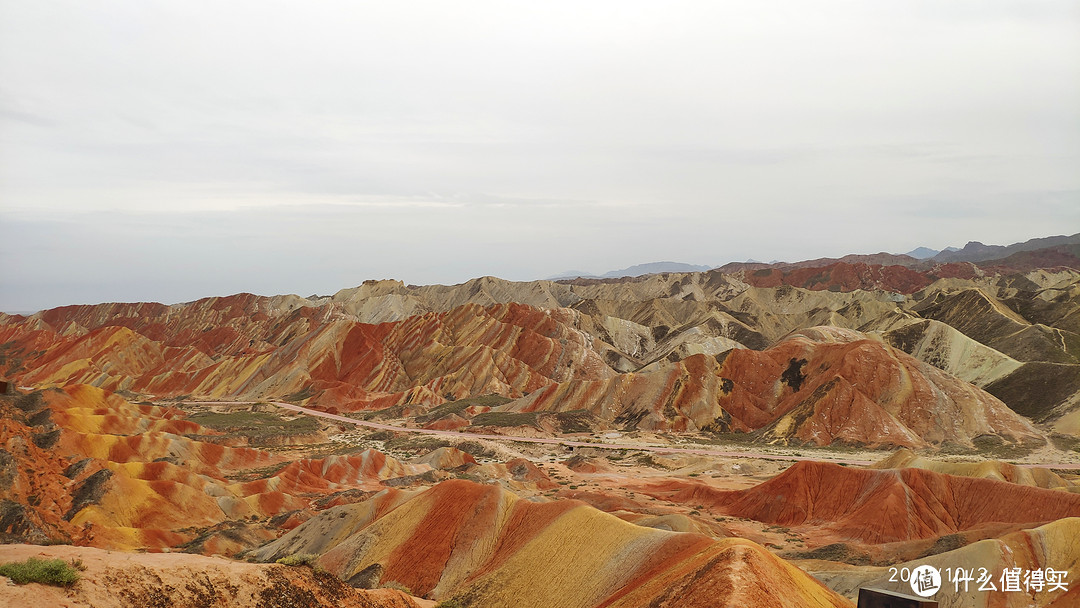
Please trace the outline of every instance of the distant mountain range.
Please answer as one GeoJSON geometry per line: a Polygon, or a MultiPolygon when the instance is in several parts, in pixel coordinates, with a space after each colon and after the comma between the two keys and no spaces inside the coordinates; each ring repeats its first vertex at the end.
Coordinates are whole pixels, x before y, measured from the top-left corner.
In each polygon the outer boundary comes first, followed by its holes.
{"type": "Polygon", "coordinates": [[[948,252],[959,251],[959,249],[954,247],[948,247],[943,250],[937,250],[925,247],[919,247],[904,254],[903,254],[919,260],[930,259],[943,252],[948,252]]]}
{"type": "Polygon", "coordinates": [[[975,241],[969,242],[962,248],[950,247],[940,250],[920,246],[904,254],[879,253],[875,254],[854,254],[836,258],[821,258],[796,262],[772,261],[768,263],[750,259],[744,262],[730,262],[721,266],[698,265],[669,261],[663,261],[640,264],[600,274],[579,270],[568,270],[549,277],[545,280],[596,279],[609,279],[641,276],[650,274],[700,272],[715,269],[725,272],[751,271],[771,267],[810,268],[838,262],[901,266],[924,269],[937,264],[968,262],[982,266],[999,261],[1003,264],[1018,267],[1029,267],[1064,265],[1072,266],[1075,258],[1080,258],[1080,233],[1067,236],[1063,235],[1033,239],[1009,245],[988,245],[975,241]]]}
{"type": "Polygon", "coordinates": [[[1003,260],[1018,253],[1060,248],[1068,248],[1072,246],[1080,245],[1080,233],[1069,236],[1062,235],[1031,239],[1025,242],[1008,245],[986,245],[977,241],[968,242],[963,248],[948,247],[940,251],[921,246],[908,252],[904,255],[920,260],[926,260],[937,263],[968,262],[975,263],[996,260],[1003,260]]]}
{"type": "Polygon", "coordinates": [[[996,245],[986,245],[980,242],[974,241],[968,243],[961,249],[946,250],[932,257],[935,262],[980,262],[1007,258],[1017,253],[1039,250],[1080,245],[1080,233],[1067,236],[1063,235],[1031,239],[1027,241],[1006,246],[996,245]]]}
{"type": "Polygon", "coordinates": [[[699,272],[709,270],[714,267],[706,265],[697,265],[668,261],[662,261],[635,265],[622,269],[610,271],[600,275],[589,273],[585,271],[573,270],[563,272],[548,278],[548,280],[554,280],[580,278],[611,278],[632,277],[650,274],[678,272],[699,272]]]}

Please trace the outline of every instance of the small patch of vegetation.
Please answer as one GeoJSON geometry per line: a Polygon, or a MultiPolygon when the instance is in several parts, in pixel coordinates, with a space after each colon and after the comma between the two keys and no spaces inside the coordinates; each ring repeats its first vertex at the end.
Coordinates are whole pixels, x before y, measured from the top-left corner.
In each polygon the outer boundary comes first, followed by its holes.
{"type": "Polygon", "coordinates": [[[471,423],[472,426],[489,426],[502,427],[537,426],[537,412],[514,412],[492,411],[473,416],[471,423]]]}
{"type": "MultiPolygon", "coordinates": [[[[0,565],[0,575],[6,576],[17,584],[38,583],[59,586],[69,586],[78,581],[80,577],[77,567],[72,564],[60,559],[52,559],[46,560],[32,557],[23,562],[11,562],[0,565]]],[[[82,566],[82,562],[78,561],[79,565],[82,566]]]]}
{"type": "Polygon", "coordinates": [[[288,462],[280,462],[269,466],[250,469],[241,470],[226,476],[230,481],[239,482],[247,482],[271,477],[279,472],[289,464],[288,462]]]}
{"type": "Polygon", "coordinates": [[[383,420],[404,418],[404,406],[400,405],[397,405],[379,410],[358,412],[350,414],[348,416],[363,420],[383,420]]]}
{"type": "Polygon", "coordinates": [[[939,537],[931,547],[918,556],[920,559],[961,548],[967,543],[961,534],[950,534],[939,537]]]}
{"type": "Polygon", "coordinates": [[[312,567],[319,555],[311,554],[292,554],[276,560],[276,563],[288,566],[307,566],[312,567]]]}
{"type": "Polygon", "coordinates": [[[557,412],[555,416],[560,428],[563,433],[585,433],[590,432],[598,425],[598,418],[588,410],[581,409],[561,412],[557,412]]]}
{"type": "Polygon", "coordinates": [[[364,436],[363,439],[371,441],[383,441],[392,440],[396,435],[393,431],[383,430],[379,430],[364,436]]]}
{"type": "Polygon", "coordinates": [[[1080,452],[1080,437],[1073,436],[1055,433],[1050,436],[1050,441],[1055,448],[1064,451],[1071,451],[1069,450],[1080,452]]]}
{"type": "Polygon", "coordinates": [[[436,605],[435,608],[467,608],[467,605],[463,601],[456,599],[452,598],[441,602],[436,605]]]}
{"type": "Polygon", "coordinates": [[[792,554],[791,557],[797,559],[815,559],[847,563],[847,564],[864,566],[872,563],[868,555],[849,545],[842,543],[835,543],[811,550],[792,554]]]}
{"type": "Polygon", "coordinates": [[[309,416],[300,416],[289,421],[273,413],[248,411],[235,411],[225,413],[203,412],[190,415],[187,419],[204,427],[224,432],[247,437],[251,443],[255,444],[273,437],[309,434],[318,431],[321,423],[317,418],[309,416]]]}
{"type": "Polygon", "coordinates": [[[456,448],[473,456],[479,458],[492,458],[496,456],[496,452],[477,441],[465,441],[457,444],[456,448]]]}
{"type": "Polygon", "coordinates": [[[1032,453],[1035,449],[1044,445],[1034,441],[1024,442],[1009,442],[998,436],[986,434],[978,436],[972,439],[975,448],[985,456],[996,459],[1013,459],[1026,457],[1032,453]]]}
{"type": "Polygon", "coordinates": [[[441,447],[449,447],[454,446],[452,442],[446,439],[428,436],[408,435],[403,435],[385,441],[384,446],[385,451],[413,455],[430,452],[441,447]]]}
{"type": "Polygon", "coordinates": [[[382,584],[381,588],[398,590],[408,595],[412,595],[412,592],[410,588],[396,581],[389,581],[382,584]]]}
{"type": "Polygon", "coordinates": [[[294,393],[285,396],[282,400],[290,402],[302,401],[311,397],[314,396],[314,392],[309,385],[294,393]]]}
{"type": "MultiPolygon", "coordinates": [[[[325,458],[331,456],[352,454],[364,451],[365,447],[346,442],[333,441],[325,443],[308,445],[309,452],[307,458],[316,459],[325,458]]],[[[267,449],[274,449],[271,445],[267,449]]]]}
{"type": "Polygon", "coordinates": [[[695,443],[710,445],[741,444],[755,443],[761,438],[762,431],[746,432],[734,432],[730,431],[720,432],[713,432],[711,431],[695,437],[691,440],[695,443]]]}
{"type": "Polygon", "coordinates": [[[668,467],[656,460],[652,453],[642,452],[636,455],[635,459],[640,465],[660,469],[667,469],[668,467]]]}
{"type": "Polygon", "coordinates": [[[422,425],[434,421],[451,414],[457,414],[472,406],[485,407],[489,407],[494,408],[510,402],[512,399],[496,394],[489,394],[478,397],[466,398],[455,401],[450,401],[434,408],[423,415],[415,417],[415,421],[422,425]]]}

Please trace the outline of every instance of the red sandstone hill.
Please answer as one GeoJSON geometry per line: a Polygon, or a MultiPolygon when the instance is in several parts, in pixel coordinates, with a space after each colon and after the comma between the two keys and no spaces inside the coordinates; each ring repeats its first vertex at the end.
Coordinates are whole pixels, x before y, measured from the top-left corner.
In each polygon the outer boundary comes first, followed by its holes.
{"type": "Polygon", "coordinates": [[[847,602],[801,571],[752,542],[739,539],[717,540],[694,534],[671,532],[637,526],[573,500],[539,503],[520,499],[500,488],[459,480],[443,482],[425,491],[406,495],[391,489],[365,502],[333,508],[253,553],[261,561],[296,553],[319,554],[318,564],[354,584],[369,586],[397,580],[415,593],[438,600],[454,599],[466,605],[501,606],[539,605],[564,607],[621,606],[722,606],[741,607],[850,606],[847,602]]]}
{"type": "Polygon", "coordinates": [[[322,457],[288,460],[284,454],[209,442],[220,437],[190,421],[174,418],[180,414],[171,408],[130,404],[114,394],[90,386],[74,385],[63,390],[49,390],[26,395],[0,396],[0,533],[7,542],[66,541],[106,548],[157,550],[197,542],[192,548],[201,552],[231,554],[274,537],[279,527],[291,528],[313,511],[337,504],[337,495],[351,491],[380,491],[391,480],[431,482],[449,476],[437,467],[454,468],[464,466],[481,478],[504,478],[523,487],[549,487],[555,485],[532,464],[514,462],[479,465],[466,454],[445,451],[425,457],[421,463],[405,463],[372,449],[322,457]],[[296,512],[294,519],[270,526],[268,519],[296,512]],[[243,522],[241,527],[220,525],[243,522]]]}
{"type": "MultiPolygon", "coordinates": [[[[673,363],[658,361],[635,373],[618,374],[602,360],[595,347],[604,343],[582,329],[581,313],[565,309],[545,310],[510,303],[484,308],[474,305],[374,325],[341,320],[311,326],[311,309],[301,309],[276,322],[254,320],[246,330],[271,332],[259,338],[261,352],[236,351],[235,339],[209,346],[204,337],[186,346],[165,346],[188,334],[181,323],[163,344],[121,326],[105,326],[74,337],[53,334],[55,344],[30,361],[22,359],[19,381],[37,384],[92,382],[106,388],[161,395],[194,394],[215,397],[306,399],[310,404],[355,411],[401,406],[398,416],[424,415],[447,400],[493,393],[519,400],[497,409],[505,412],[588,411],[603,424],[665,430],[761,431],[766,440],[918,447],[947,442],[970,445],[972,437],[989,433],[1015,442],[1037,438],[1037,431],[992,396],[902,352],[849,330],[807,330],[761,352],[736,347],[714,357],[696,353],[673,363]]],[[[460,427],[470,413],[456,410],[450,422],[431,421],[432,426],[460,427]]],[[[207,307],[225,321],[233,306],[207,307]]],[[[31,343],[47,329],[22,334],[31,343]]],[[[613,325],[607,339],[619,345],[613,325]]]]}
{"type": "Polygon", "coordinates": [[[1010,441],[1036,440],[1038,434],[1034,427],[994,397],[896,349],[857,334],[822,328],[796,334],[764,352],[737,348],[717,358],[695,355],[646,373],[620,375],[607,380],[565,382],[552,385],[497,409],[520,412],[587,410],[602,419],[637,428],[677,430],[760,431],[765,439],[826,445],[836,443],[919,447],[947,442],[969,444],[974,436],[996,434],[1010,441]]]}
{"type": "MultiPolygon", "coordinates": [[[[951,373],[987,389],[1015,410],[1070,434],[1080,427],[1080,386],[1077,382],[1080,306],[1075,298],[1080,272],[1060,271],[968,279],[940,279],[905,298],[882,282],[886,267],[848,265],[828,271],[854,277],[876,291],[831,292],[789,286],[753,287],[736,276],[713,273],[654,275],[629,281],[583,285],[516,283],[487,278],[452,287],[409,287],[389,281],[371,283],[324,298],[230,296],[177,305],[119,304],[63,307],[28,317],[0,315],[0,373],[23,385],[54,386],[82,383],[159,398],[189,395],[206,398],[285,399],[346,411],[395,409],[395,417],[423,416],[448,401],[491,394],[527,401],[505,408],[511,411],[590,410],[601,423],[660,429],[762,430],[769,440],[917,446],[952,441],[965,444],[979,431],[1019,439],[1031,434],[992,412],[998,403],[949,379],[951,373]],[[933,389],[946,412],[971,412],[979,424],[938,433],[910,418],[917,407],[898,410],[892,393],[874,387],[894,385],[886,374],[917,377],[916,386],[933,389]],[[822,325],[862,330],[918,357],[923,367],[866,343],[857,347],[823,344],[802,355],[780,341],[791,332],[822,325]],[[792,357],[823,366],[803,393],[780,381],[792,357]],[[971,349],[951,337],[950,353],[938,347],[942,333],[933,321],[968,339],[971,349]],[[856,361],[877,371],[861,383],[852,381],[856,361]],[[985,369],[968,369],[971,358],[956,354],[980,349],[985,369]],[[724,359],[724,373],[713,374],[710,358],[724,359]],[[519,299],[553,308],[492,301],[519,299]],[[831,375],[837,382],[826,386],[812,382],[831,375]]],[[[444,420],[424,422],[439,428],[458,428],[470,422],[468,413],[455,412],[444,420]]],[[[827,273],[802,284],[823,285],[827,273]]]]}
{"type": "Polygon", "coordinates": [[[781,285],[788,285],[812,290],[853,291],[857,289],[866,290],[880,290],[908,294],[919,290],[931,284],[935,277],[903,266],[896,265],[886,266],[857,263],[837,262],[819,267],[767,268],[744,272],[744,278],[749,284],[759,287],[777,287],[781,285]]]}
{"type": "Polygon", "coordinates": [[[784,526],[813,528],[820,543],[851,541],[880,543],[929,538],[1003,524],[1031,527],[1062,518],[1080,516],[1080,495],[984,478],[954,476],[917,468],[890,470],[857,469],[829,463],[807,461],[797,463],[775,478],[747,490],[721,491],[695,481],[643,484],[642,491],[659,498],[704,505],[716,512],[784,526]]]}
{"type": "MultiPolygon", "coordinates": [[[[987,573],[991,581],[1001,581],[1004,572],[1019,567],[1021,571],[1052,570],[1074,573],[1080,560],[1080,518],[1064,518],[1036,528],[1015,531],[996,538],[981,540],[953,550],[904,562],[894,562],[888,567],[855,568],[845,565],[837,567],[827,562],[802,562],[817,578],[844,595],[855,599],[861,586],[906,592],[910,589],[907,583],[898,580],[892,573],[905,569],[912,570],[921,565],[931,565],[946,573],[948,568],[961,567],[987,573]]],[[[1072,584],[1072,578],[1064,587],[1050,586],[1009,589],[997,583],[994,590],[979,591],[973,586],[945,584],[932,598],[943,608],[1072,608],[1080,603],[1080,588],[1072,584]]]]}
{"type": "MultiPolygon", "coordinates": [[[[536,389],[556,379],[605,377],[613,373],[587,345],[586,337],[567,323],[572,313],[565,310],[544,311],[510,303],[486,308],[468,304],[449,312],[412,317],[396,323],[369,324],[340,320],[317,323],[311,318],[317,311],[305,307],[272,322],[255,318],[242,330],[246,340],[237,339],[238,331],[219,331],[213,340],[201,332],[192,340],[191,327],[215,328],[223,318],[189,319],[171,328],[174,333],[157,341],[123,326],[110,325],[69,336],[43,329],[26,332],[9,325],[5,337],[17,337],[13,342],[38,345],[46,334],[52,342],[32,359],[20,358],[19,383],[35,385],[90,383],[112,390],[125,390],[158,395],[188,394],[255,398],[318,395],[324,405],[348,404],[352,410],[408,403],[442,403],[446,395],[459,397],[496,393],[514,396],[536,389]]],[[[161,329],[153,323],[141,329],[154,333],[161,329]]]]}

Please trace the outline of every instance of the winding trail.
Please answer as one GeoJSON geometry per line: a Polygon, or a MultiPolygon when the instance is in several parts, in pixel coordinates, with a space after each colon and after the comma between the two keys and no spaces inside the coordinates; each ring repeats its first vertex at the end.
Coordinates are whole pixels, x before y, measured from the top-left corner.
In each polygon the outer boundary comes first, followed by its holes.
{"type": "Polygon", "coordinates": [[[824,461],[842,464],[865,466],[874,462],[869,460],[847,459],[770,454],[766,453],[717,450],[701,448],[689,448],[669,447],[633,444],[588,442],[557,438],[518,437],[503,435],[461,432],[418,428],[410,428],[356,419],[282,402],[272,401],[256,402],[234,401],[189,401],[193,403],[209,405],[249,405],[257,403],[265,403],[298,413],[374,429],[398,432],[467,439],[480,439],[603,449],[642,451],[660,454],[686,454],[710,456],[785,461],[824,461]]]}
{"type": "MultiPolygon", "coordinates": [[[[781,461],[812,461],[861,466],[873,464],[872,460],[833,458],[826,456],[806,456],[771,454],[760,452],[752,452],[654,446],[637,444],[603,443],[580,441],[557,438],[518,437],[503,435],[474,433],[416,428],[410,428],[362,420],[277,401],[189,401],[195,403],[210,405],[251,405],[257,403],[265,403],[301,414],[314,416],[362,427],[399,432],[468,439],[481,439],[604,449],[642,451],[660,454],[683,454],[781,461]]],[[[1070,463],[1014,463],[1018,466],[1064,470],[1080,470],[1080,464],[1070,463]]]]}
{"type": "MultiPolygon", "coordinates": [[[[578,447],[586,447],[619,450],[624,449],[657,453],[688,454],[740,458],[749,458],[790,461],[795,460],[820,461],[822,458],[779,455],[745,452],[738,452],[692,448],[682,448],[612,443],[601,443],[569,440],[557,438],[516,437],[503,435],[471,433],[402,427],[359,420],[280,402],[271,402],[273,405],[304,414],[318,416],[341,422],[352,423],[357,425],[400,432],[410,432],[441,436],[521,442],[578,447]]],[[[834,463],[857,465],[868,465],[873,461],[848,459],[824,459],[834,463]]]]}

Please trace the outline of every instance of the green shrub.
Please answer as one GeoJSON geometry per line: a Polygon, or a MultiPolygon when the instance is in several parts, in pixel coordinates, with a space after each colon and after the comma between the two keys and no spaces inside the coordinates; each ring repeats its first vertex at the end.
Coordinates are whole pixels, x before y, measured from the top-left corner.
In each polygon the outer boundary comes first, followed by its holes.
{"type": "Polygon", "coordinates": [[[478,426],[513,427],[524,426],[536,426],[538,417],[536,412],[520,412],[490,411],[484,413],[478,414],[471,419],[471,426],[478,426]]]}
{"type": "Polygon", "coordinates": [[[451,598],[442,602],[438,603],[435,608],[467,608],[466,604],[460,600],[451,598]]]}
{"type": "Polygon", "coordinates": [[[312,566],[318,557],[316,554],[293,554],[276,560],[276,563],[288,566],[312,566]]]}
{"type": "Polygon", "coordinates": [[[382,584],[380,588],[392,589],[400,591],[408,595],[412,595],[412,592],[410,588],[398,582],[394,581],[389,581],[382,584]]]}
{"type": "Polygon", "coordinates": [[[253,411],[233,411],[224,413],[206,412],[196,413],[188,416],[188,420],[207,428],[247,437],[255,445],[273,438],[307,434],[317,432],[321,424],[318,419],[310,416],[300,416],[290,419],[272,413],[253,411]]]}
{"type": "Polygon", "coordinates": [[[439,406],[430,409],[426,414],[414,417],[417,423],[422,425],[451,414],[460,414],[462,411],[471,406],[476,406],[497,407],[513,400],[496,394],[490,394],[484,396],[472,398],[466,398],[455,401],[451,400],[439,406]]]}
{"type": "Polygon", "coordinates": [[[44,560],[32,557],[23,562],[11,562],[0,565],[0,575],[7,576],[16,584],[38,583],[62,586],[70,586],[80,579],[80,575],[74,566],[60,559],[44,560]]]}

